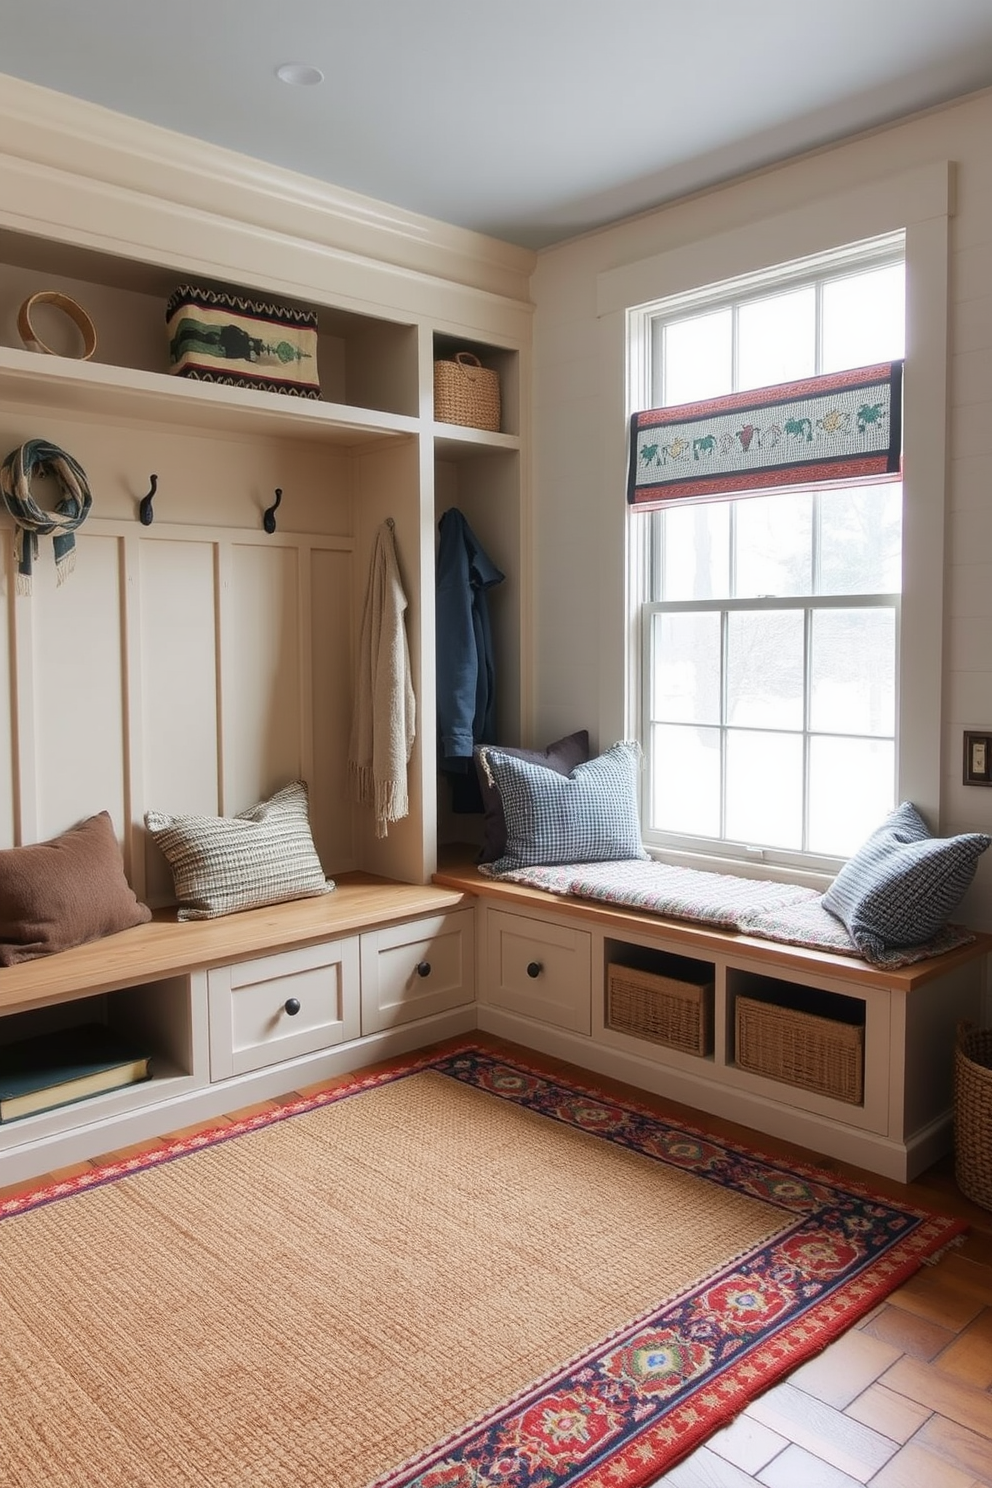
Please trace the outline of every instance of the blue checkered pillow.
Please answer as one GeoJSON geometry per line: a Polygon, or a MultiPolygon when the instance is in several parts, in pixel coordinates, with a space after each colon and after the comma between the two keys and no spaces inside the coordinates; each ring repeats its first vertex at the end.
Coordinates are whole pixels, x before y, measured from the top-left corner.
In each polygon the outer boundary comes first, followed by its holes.
{"type": "Polygon", "coordinates": [[[578,764],[567,776],[488,746],[482,746],[478,753],[500,795],[508,830],[505,854],[487,867],[490,873],[498,874],[526,867],[648,857],[642,846],[638,808],[639,746],[623,741],[590,761],[578,764]]]}
{"type": "Polygon", "coordinates": [[[973,880],[979,856],[992,844],[992,837],[981,833],[970,833],[943,839],[932,837],[922,817],[911,803],[903,803],[870,837],[841,870],[823,898],[822,905],[843,923],[859,951],[868,959],[882,955],[885,951],[922,944],[938,934],[973,880]]]}

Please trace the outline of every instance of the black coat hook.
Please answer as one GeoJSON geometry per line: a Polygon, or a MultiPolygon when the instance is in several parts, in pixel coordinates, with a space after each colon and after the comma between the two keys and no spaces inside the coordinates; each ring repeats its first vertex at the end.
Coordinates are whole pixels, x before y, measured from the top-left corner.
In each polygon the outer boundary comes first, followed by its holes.
{"type": "Polygon", "coordinates": [[[267,533],[271,534],[276,531],[276,522],[275,513],[281,502],[283,493],[281,488],[275,488],[275,500],[272,506],[268,507],[265,511],[263,517],[263,528],[267,533]]]}
{"type": "Polygon", "coordinates": [[[158,477],[153,473],[150,477],[150,488],[148,493],[141,501],[139,507],[139,520],[144,525],[151,525],[153,521],[152,501],[157,489],[158,477]]]}

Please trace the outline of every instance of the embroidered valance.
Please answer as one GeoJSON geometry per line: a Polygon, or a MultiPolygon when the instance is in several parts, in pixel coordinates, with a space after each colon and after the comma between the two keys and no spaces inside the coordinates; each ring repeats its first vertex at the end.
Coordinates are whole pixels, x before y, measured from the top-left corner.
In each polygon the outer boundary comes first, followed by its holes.
{"type": "Polygon", "coordinates": [[[899,360],[672,407],[641,411],[631,416],[627,499],[630,504],[648,511],[672,501],[728,497],[747,492],[827,482],[842,483],[898,476],[901,464],[901,399],[903,362],[899,360]]]}

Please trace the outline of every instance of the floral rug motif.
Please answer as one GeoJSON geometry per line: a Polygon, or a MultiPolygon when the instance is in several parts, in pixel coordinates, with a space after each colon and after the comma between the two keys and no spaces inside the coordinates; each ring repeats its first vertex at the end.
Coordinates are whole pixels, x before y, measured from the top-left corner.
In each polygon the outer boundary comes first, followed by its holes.
{"type": "Polygon", "coordinates": [[[371,1488],[645,1488],[757,1396],[856,1322],[966,1227],[959,1221],[900,1204],[815,1169],[762,1156],[650,1111],[525,1065],[471,1049],[437,1060],[431,1067],[451,1077],[742,1194],[760,1199],[781,1209],[784,1228],[768,1242],[649,1313],[462,1432],[378,1480],[371,1488]]]}

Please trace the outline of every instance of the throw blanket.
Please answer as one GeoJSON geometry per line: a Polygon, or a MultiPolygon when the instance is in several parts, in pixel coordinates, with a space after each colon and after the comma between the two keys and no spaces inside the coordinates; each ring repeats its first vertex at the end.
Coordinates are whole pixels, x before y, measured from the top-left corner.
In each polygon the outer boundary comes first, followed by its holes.
{"type": "MultiPolygon", "coordinates": [[[[531,867],[494,875],[485,865],[478,865],[486,875],[554,893],[595,900],[675,919],[684,919],[761,938],[834,953],[862,957],[841,922],[822,907],[822,895],[808,887],[672,866],[638,859],[551,867],[531,867]]],[[[969,943],[975,937],[968,931],[948,925],[939,935],[922,945],[885,952],[871,963],[887,968],[898,968],[969,943]]]]}
{"type": "Polygon", "coordinates": [[[415,737],[416,708],[404,620],[407,600],[400,578],[393,533],[392,520],[383,523],[376,532],[359,638],[354,708],[349,751],[349,769],[356,801],[373,808],[377,837],[386,837],[389,823],[405,817],[409,811],[407,768],[415,737]]]}
{"type": "Polygon", "coordinates": [[[30,594],[33,560],[38,554],[38,534],[53,536],[58,585],[74,567],[75,555],[74,532],[84,521],[91,507],[91,495],[84,472],[72,456],[44,440],[36,439],[27,442],[11,452],[0,467],[0,497],[16,525],[15,552],[17,564],[17,593],[30,594]],[[62,495],[53,512],[47,512],[38,506],[31,494],[30,481],[33,473],[52,475],[62,495]]]}

